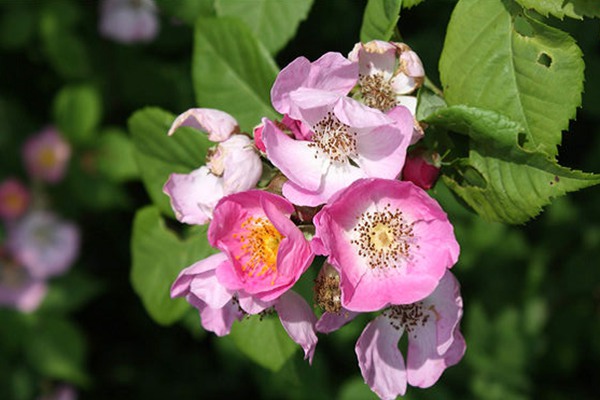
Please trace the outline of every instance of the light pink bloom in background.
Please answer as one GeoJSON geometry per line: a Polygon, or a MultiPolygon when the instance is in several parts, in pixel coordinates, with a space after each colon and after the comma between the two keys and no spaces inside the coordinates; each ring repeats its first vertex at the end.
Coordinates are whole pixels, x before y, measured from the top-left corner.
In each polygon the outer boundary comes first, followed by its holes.
{"type": "Polygon", "coordinates": [[[412,130],[412,115],[403,107],[398,107],[392,111],[397,118],[392,118],[379,111],[365,106],[350,98],[333,93],[320,90],[300,88],[294,91],[288,99],[294,106],[290,116],[311,129],[311,135],[304,140],[293,139],[280,130],[276,123],[264,119],[263,139],[269,159],[289,180],[283,187],[283,195],[296,205],[313,206],[325,203],[335,193],[358,179],[368,177],[377,177],[393,179],[398,176],[403,166],[412,130]]]}
{"type": "Polygon", "coordinates": [[[71,154],[71,149],[69,143],[65,141],[55,127],[47,127],[40,132],[30,137],[25,143],[23,149],[23,153],[25,165],[30,177],[50,183],[56,183],[62,180],[65,174],[71,154]]]}
{"type": "Polygon", "coordinates": [[[206,224],[212,217],[213,209],[221,198],[227,195],[251,189],[255,187],[262,173],[262,165],[260,157],[253,147],[252,140],[247,136],[239,133],[239,127],[236,120],[228,114],[219,110],[196,108],[187,111],[179,116],[172,125],[169,131],[170,136],[180,127],[185,126],[192,127],[207,133],[208,139],[218,144],[209,150],[206,164],[188,174],[171,174],[163,189],[164,193],[170,197],[172,207],[178,220],[188,224],[206,224]]]}
{"type": "Polygon", "coordinates": [[[314,218],[315,235],[311,243],[315,253],[328,256],[328,261],[340,275],[341,305],[348,310],[365,312],[379,310],[389,305],[408,304],[421,300],[432,292],[446,271],[456,263],[459,253],[459,246],[454,235],[453,228],[441,207],[426,192],[409,182],[381,179],[361,179],[336,194],[314,218]]]}
{"type": "Polygon", "coordinates": [[[31,312],[38,308],[47,292],[47,286],[45,281],[32,279],[27,270],[12,260],[4,250],[0,248],[0,306],[5,306],[13,308],[23,312],[31,312]]]}
{"type": "Polygon", "coordinates": [[[18,218],[24,214],[28,207],[30,202],[30,194],[27,188],[18,180],[13,178],[9,178],[0,183],[0,218],[8,220],[13,220],[18,218]]]}
{"type": "Polygon", "coordinates": [[[448,270],[434,292],[429,296],[421,301],[405,305],[393,305],[367,325],[357,342],[355,348],[361,373],[365,381],[382,400],[390,400],[405,394],[407,383],[413,386],[424,388],[430,387],[436,382],[447,367],[457,364],[463,356],[466,348],[464,339],[459,329],[463,306],[458,282],[448,270]],[[408,336],[408,346],[406,364],[397,344],[405,331],[408,336]]]}
{"type": "MultiPolygon", "coordinates": [[[[407,45],[403,43],[389,42],[375,40],[367,43],[357,43],[347,57],[352,61],[358,63],[360,78],[358,82],[360,97],[364,103],[370,107],[376,108],[385,112],[399,105],[407,107],[415,118],[418,99],[410,94],[420,87],[424,81],[425,75],[424,68],[418,55],[407,45]]],[[[412,144],[416,143],[423,135],[423,130],[415,119],[412,144]]]]}
{"type": "Polygon", "coordinates": [[[68,384],[58,384],[51,393],[46,394],[38,398],[38,400],[76,400],[78,397],[77,393],[74,387],[68,384]]]}
{"type": "Polygon", "coordinates": [[[80,240],[80,235],[77,226],[72,223],[62,220],[54,214],[44,211],[32,211],[10,228],[8,233],[7,248],[17,262],[25,267],[31,276],[36,279],[44,279],[62,274],[70,268],[78,255],[80,240]]]}
{"type": "Polygon", "coordinates": [[[317,341],[314,331],[315,317],[310,307],[303,298],[289,290],[310,265],[314,256],[307,241],[302,233],[289,218],[294,209],[292,205],[282,197],[266,192],[255,190],[230,195],[222,199],[214,210],[214,218],[211,222],[208,233],[209,243],[223,252],[200,261],[183,271],[172,286],[171,297],[184,297],[199,310],[203,327],[220,335],[228,334],[234,321],[241,319],[243,313],[256,314],[272,307],[277,311],[283,326],[293,340],[302,346],[305,352],[305,357],[311,361],[317,341]]]}
{"type": "Polygon", "coordinates": [[[416,148],[408,154],[402,173],[402,180],[412,182],[423,189],[428,190],[432,188],[437,181],[440,171],[440,156],[436,153],[430,153],[422,148],[416,148]]]}
{"type": "Polygon", "coordinates": [[[160,26],[157,14],[157,8],[153,0],[103,0],[101,4],[100,13],[99,29],[101,34],[106,37],[121,43],[128,44],[140,42],[150,42],[157,36],[160,26]]]}
{"type": "Polygon", "coordinates": [[[310,88],[326,91],[344,96],[355,86],[358,79],[358,66],[354,63],[349,61],[339,53],[330,52],[325,54],[313,63],[304,57],[298,57],[282,70],[278,75],[271,91],[272,104],[277,111],[282,114],[292,114],[296,107],[289,97],[298,89],[310,88]]]}

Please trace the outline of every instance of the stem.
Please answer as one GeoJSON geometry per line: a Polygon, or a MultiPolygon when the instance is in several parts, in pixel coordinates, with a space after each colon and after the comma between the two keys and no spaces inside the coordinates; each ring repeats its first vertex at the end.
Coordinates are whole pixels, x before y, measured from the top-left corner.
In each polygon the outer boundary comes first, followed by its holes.
{"type": "Polygon", "coordinates": [[[425,78],[424,86],[435,93],[437,95],[440,97],[444,98],[444,94],[442,90],[435,85],[426,75],[425,78]]]}

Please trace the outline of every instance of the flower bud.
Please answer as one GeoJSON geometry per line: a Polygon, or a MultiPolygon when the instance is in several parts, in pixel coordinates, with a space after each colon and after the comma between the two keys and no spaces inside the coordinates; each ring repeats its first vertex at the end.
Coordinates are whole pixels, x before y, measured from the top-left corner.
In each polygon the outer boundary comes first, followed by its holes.
{"type": "Polygon", "coordinates": [[[440,164],[440,159],[439,154],[434,152],[432,153],[426,151],[422,148],[418,148],[408,154],[402,174],[402,180],[411,182],[423,189],[428,190],[433,187],[439,176],[440,164]]]}

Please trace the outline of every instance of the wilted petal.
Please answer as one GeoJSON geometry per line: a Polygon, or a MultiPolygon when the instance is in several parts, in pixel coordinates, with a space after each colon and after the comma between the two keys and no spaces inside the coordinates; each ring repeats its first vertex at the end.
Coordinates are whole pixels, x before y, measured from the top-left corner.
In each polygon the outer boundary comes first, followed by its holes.
{"type": "Polygon", "coordinates": [[[262,163],[258,153],[254,150],[251,139],[244,135],[233,135],[230,138],[219,144],[219,150],[222,154],[223,172],[223,183],[226,194],[236,193],[254,188],[260,179],[262,172],[262,163]]]}
{"type": "Polygon", "coordinates": [[[398,343],[403,332],[403,328],[397,329],[391,325],[389,320],[383,316],[379,316],[367,325],[356,343],[355,350],[362,376],[373,391],[383,400],[393,400],[399,395],[404,395],[407,383],[407,374],[403,358],[398,347],[398,343]]]}
{"type": "Polygon", "coordinates": [[[318,340],[314,328],[316,322],[316,318],[311,308],[301,296],[290,290],[281,296],[275,305],[276,310],[284,328],[292,340],[298,344],[303,348],[305,355],[304,359],[307,359],[311,365],[316,345],[318,340]]]}
{"type": "Polygon", "coordinates": [[[171,174],[168,180],[163,187],[163,192],[169,196],[171,200],[171,206],[175,213],[177,219],[181,222],[189,224],[206,224],[212,217],[212,211],[218,202],[224,195],[223,180],[212,174],[206,166],[202,166],[188,174],[171,174]]]}
{"type": "Polygon", "coordinates": [[[227,113],[219,110],[206,108],[192,108],[181,114],[175,119],[168,132],[169,137],[180,127],[185,126],[192,127],[207,133],[210,141],[217,142],[221,142],[227,139],[233,134],[239,132],[239,127],[236,119],[227,113]]]}

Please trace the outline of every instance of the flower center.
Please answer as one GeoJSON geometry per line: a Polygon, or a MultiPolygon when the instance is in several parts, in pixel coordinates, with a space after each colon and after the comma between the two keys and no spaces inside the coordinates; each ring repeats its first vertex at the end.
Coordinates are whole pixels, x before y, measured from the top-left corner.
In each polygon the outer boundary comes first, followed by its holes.
{"type": "Polygon", "coordinates": [[[383,315],[387,317],[391,325],[397,330],[402,328],[410,334],[419,326],[424,326],[428,321],[431,315],[431,311],[437,318],[437,312],[433,306],[426,308],[421,300],[418,302],[406,305],[394,305],[384,311],[383,315]]]}
{"type": "MultiPolygon", "coordinates": [[[[357,152],[356,133],[351,131],[349,126],[342,123],[329,111],[326,116],[313,127],[313,132],[312,141],[309,146],[326,155],[333,161],[338,162],[345,162],[349,156],[356,156],[357,152]]],[[[318,156],[315,153],[315,158],[318,156]]]]}
{"type": "Polygon", "coordinates": [[[385,79],[381,73],[377,73],[377,74],[362,76],[359,79],[360,90],[364,104],[370,107],[378,109],[384,112],[396,106],[397,104],[396,98],[393,90],[388,80],[385,79]]]}
{"type": "Polygon", "coordinates": [[[315,301],[319,307],[323,310],[330,313],[339,313],[341,310],[341,294],[339,274],[333,270],[333,268],[329,266],[323,266],[324,270],[320,272],[315,280],[314,290],[315,292],[315,301]]]}
{"type": "Polygon", "coordinates": [[[359,255],[365,258],[371,269],[379,268],[381,269],[390,267],[396,268],[401,260],[409,257],[414,235],[412,229],[413,225],[406,222],[401,211],[397,209],[392,211],[388,203],[382,211],[366,211],[357,217],[358,222],[353,229],[355,236],[350,242],[357,246],[359,255]]]}
{"type": "Polygon", "coordinates": [[[57,158],[55,153],[51,147],[43,147],[39,152],[38,157],[38,161],[41,167],[44,168],[50,168],[54,167],[57,162],[57,158]]]}
{"type": "Polygon", "coordinates": [[[277,255],[280,242],[284,237],[277,230],[267,218],[259,217],[250,217],[242,223],[241,227],[245,232],[242,234],[234,234],[234,238],[239,239],[241,246],[242,256],[236,257],[238,260],[243,258],[242,265],[242,271],[249,277],[260,277],[268,275],[273,275],[273,279],[272,283],[273,285],[277,271],[277,255]]]}

